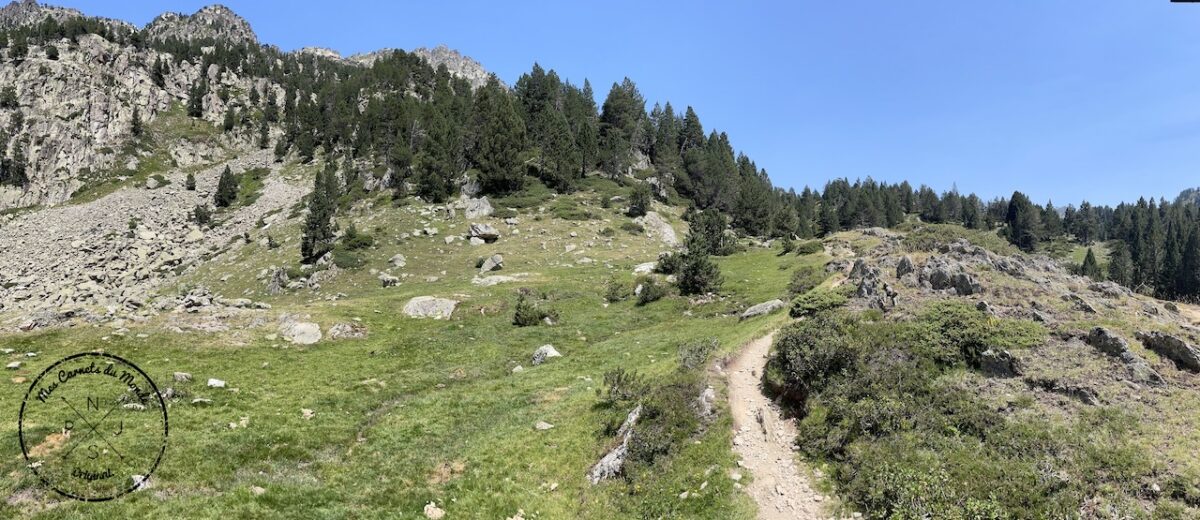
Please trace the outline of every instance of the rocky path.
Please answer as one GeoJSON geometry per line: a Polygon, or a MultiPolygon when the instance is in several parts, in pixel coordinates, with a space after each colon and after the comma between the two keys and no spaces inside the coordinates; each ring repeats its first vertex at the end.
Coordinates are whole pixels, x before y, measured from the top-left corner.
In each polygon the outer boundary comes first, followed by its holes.
{"type": "Polygon", "coordinates": [[[793,421],[782,417],[779,408],[762,393],[761,378],[774,333],[749,342],[726,369],[729,386],[729,399],[734,421],[734,450],[740,458],[740,464],[755,477],[745,488],[758,505],[758,518],[766,520],[801,520],[831,518],[822,508],[828,499],[813,489],[803,469],[796,463],[796,455],[792,448],[797,433],[793,421]]]}

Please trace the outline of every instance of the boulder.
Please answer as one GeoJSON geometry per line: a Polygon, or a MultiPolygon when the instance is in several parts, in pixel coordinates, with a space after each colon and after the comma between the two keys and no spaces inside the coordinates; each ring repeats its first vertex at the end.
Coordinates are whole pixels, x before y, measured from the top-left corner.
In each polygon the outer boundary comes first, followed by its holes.
{"type": "Polygon", "coordinates": [[[401,254],[396,254],[388,260],[390,264],[397,268],[402,268],[406,266],[406,259],[405,255],[401,254]]]}
{"type": "Polygon", "coordinates": [[[518,281],[518,279],[512,276],[496,275],[481,277],[477,276],[472,279],[472,284],[477,286],[488,287],[503,283],[506,283],[518,281]]]}
{"type": "Polygon", "coordinates": [[[469,237],[478,238],[483,240],[488,243],[494,242],[500,238],[500,235],[499,231],[489,224],[472,223],[469,227],[468,232],[469,237]]]}
{"type": "Polygon", "coordinates": [[[400,282],[400,278],[386,273],[381,273],[378,277],[383,287],[390,287],[398,285],[400,282]]]}
{"type": "Polygon", "coordinates": [[[318,324],[309,322],[299,322],[290,320],[286,320],[279,326],[279,331],[284,340],[301,345],[309,345],[317,343],[322,337],[322,333],[318,324]]]}
{"type": "Polygon", "coordinates": [[[912,260],[909,256],[905,255],[898,261],[896,269],[896,277],[900,278],[909,273],[915,272],[916,268],[912,260]]]}
{"type": "Polygon", "coordinates": [[[1194,372],[1200,372],[1200,353],[1196,348],[1179,338],[1171,335],[1159,332],[1139,332],[1136,336],[1147,348],[1174,362],[1178,368],[1194,372]]]}
{"type": "Polygon", "coordinates": [[[1110,331],[1102,327],[1095,327],[1089,333],[1086,339],[1087,343],[1102,352],[1111,356],[1118,357],[1128,350],[1128,344],[1126,340],[1114,334],[1110,331]]]}
{"type": "Polygon", "coordinates": [[[494,254],[483,261],[480,267],[480,274],[503,269],[503,257],[498,254],[494,254]]]}
{"type": "Polygon", "coordinates": [[[633,273],[636,275],[643,275],[652,273],[657,266],[657,262],[646,262],[638,265],[634,267],[633,273]]]}
{"type": "Polygon", "coordinates": [[[752,306],[742,313],[740,319],[743,320],[772,313],[782,308],[787,304],[779,299],[775,299],[752,306]]]}
{"type": "Polygon", "coordinates": [[[1007,351],[1002,349],[988,349],[980,354],[978,362],[980,370],[987,374],[1002,377],[1014,377],[1021,374],[1021,367],[1019,361],[1007,351]]]}
{"type": "Polygon", "coordinates": [[[1083,298],[1078,295],[1073,293],[1070,293],[1062,296],[1063,301],[1069,302],[1077,310],[1088,313],[1093,314],[1097,312],[1095,308],[1083,298]]]}
{"type": "Polygon", "coordinates": [[[465,204],[464,213],[466,218],[471,219],[487,217],[493,214],[494,209],[486,197],[475,199],[466,199],[465,204]]]}
{"type": "Polygon", "coordinates": [[[561,357],[563,356],[551,345],[547,344],[538,348],[534,353],[532,357],[532,364],[535,366],[540,365],[550,358],[561,357]]]}
{"type": "Polygon", "coordinates": [[[1085,338],[1085,342],[1107,355],[1118,358],[1125,366],[1132,381],[1153,386],[1160,386],[1164,384],[1164,380],[1145,360],[1129,349],[1127,341],[1102,327],[1094,327],[1085,338]]]}
{"type": "Polygon", "coordinates": [[[418,318],[449,319],[451,316],[456,306],[459,302],[455,300],[428,296],[419,296],[411,299],[406,303],[403,309],[403,313],[409,317],[418,318]]]}
{"type": "Polygon", "coordinates": [[[656,212],[651,211],[640,217],[635,218],[634,222],[642,226],[650,236],[659,240],[665,245],[672,247],[678,246],[679,242],[678,238],[672,226],[656,212]]]}
{"type": "Polygon", "coordinates": [[[329,328],[329,335],[331,339],[358,339],[367,336],[367,328],[361,324],[355,323],[338,323],[329,328]]]}

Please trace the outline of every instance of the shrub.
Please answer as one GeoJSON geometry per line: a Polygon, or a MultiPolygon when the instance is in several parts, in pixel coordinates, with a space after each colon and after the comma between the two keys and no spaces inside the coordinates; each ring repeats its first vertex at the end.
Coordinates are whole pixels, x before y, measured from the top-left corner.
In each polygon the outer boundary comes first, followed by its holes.
{"type": "Polygon", "coordinates": [[[660,255],[656,264],[654,271],[661,274],[665,274],[669,275],[678,273],[682,265],[683,256],[677,252],[668,252],[660,255]]]}
{"type": "Polygon", "coordinates": [[[998,254],[1010,255],[1017,254],[1018,249],[994,231],[972,230],[951,224],[923,224],[907,234],[902,241],[905,248],[911,251],[934,251],[945,245],[961,239],[966,239],[971,243],[985,248],[998,254]]]}
{"type": "Polygon", "coordinates": [[[195,177],[193,173],[189,172],[186,177],[185,186],[186,191],[196,191],[196,182],[195,177]]]}
{"type": "Polygon", "coordinates": [[[813,289],[822,283],[828,277],[824,269],[814,266],[804,265],[795,270],[789,283],[788,288],[789,293],[793,295],[803,294],[813,289]]]}
{"type": "Polygon", "coordinates": [[[365,261],[357,254],[349,250],[342,248],[335,248],[333,251],[333,262],[338,268],[347,269],[353,269],[361,267],[365,265],[365,261]]]}
{"type": "Polygon", "coordinates": [[[599,235],[603,237],[612,237],[616,234],[615,230],[610,227],[605,227],[599,231],[599,235]]]}
{"type": "Polygon", "coordinates": [[[803,242],[796,245],[795,249],[796,255],[808,255],[823,252],[824,248],[822,242],[818,240],[811,240],[803,242]]]}
{"type": "Polygon", "coordinates": [[[201,226],[208,226],[211,222],[211,210],[205,205],[197,205],[194,209],[191,216],[192,221],[201,226]]]}
{"type": "Polygon", "coordinates": [[[694,377],[683,377],[648,391],[642,403],[643,407],[641,415],[631,435],[628,454],[623,468],[627,478],[636,482],[644,472],[652,474],[657,463],[671,455],[693,435],[699,431],[699,419],[693,407],[693,403],[702,390],[699,379],[694,377]]]}
{"type": "Polygon", "coordinates": [[[633,189],[630,198],[630,204],[627,214],[631,217],[637,217],[644,216],[649,210],[651,205],[652,195],[650,187],[647,183],[638,183],[633,189]]]}
{"type": "Polygon", "coordinates": [[[367,248],[374,245],[374,237],[368,234],[359,233],[355,225],[352,222],[341,239],[344,248],[349,251],[353,251],[367,248]]]}
{"type": "Polygon", "coordinates": [[[531,326],[535,326],[541,324],[545,318],[549,318],[554,321],[558,315],[552,311],[542,309],[535,303],[530,301],[522,291],[518,296],[514,311],[513,324],[520,327],[531,326]]]}
{"type": "Polygon", "coordinates": [[[638,293],[638,306],[649,304],[662,298],[667,295],[667,288],[659,283],[652,277],[639,277],[638,283],[642,288],[640,293],[638,293]]]}
{"type": "Polygon", "coordinates": [[[823,311],[834,309],[845,305],[848,301],[847,295],[832,289],[814,289],[800,295],[793,300],[790,312],[791,317],[796,318],[813,315],[823,311]]]}
{"type": "Polygon", "coordinates": [[[719,345],[719,341],[715,338],[706,338],[685,342],[679,346],[679,358],[680,366],[686,370],[693,370],[698,369],[705,365],[710,355],[718,349],[719,345]]]}
{"type": "Polygon", "coordinates": [[[621,282],[615,275],[610,278],[606,284],[605,295],[605,300],[612,303],[624,300],[629,296],[630,292],[628,286],[621,282]]]}
{"type": "Polygon", "coordinates": [[[781,252],[779,256],[785,255],[793,251],[796,245],[790,234],[785,236],[780,240],[781,248],[781,252]]]}
{"type": "Polygon", "coordinates": [[[634,235],[642,235],[645,231],[644,227],[634,222],[625,222],[620,225],[621,229],[634,235]]]}
{"type": "Polygon", "coordinates": [[[718,291],[723,282],[719,267],[705,253],[698,251],[690,251],[682,255],[682,264],[679,271],[677,284],[681,294],[686,295],[704,294],[718,291]]]}
{"type": "Polygon", "coordinates": [[[603,377],[603,390],[597,389],[597,392],[601,394],[601,402],[611,407],[622,407],[636,402],[646,394],[648,385],[643,378],[633,371],[628,371],[623,368],[618,368],[606,372],[603,377]]]}

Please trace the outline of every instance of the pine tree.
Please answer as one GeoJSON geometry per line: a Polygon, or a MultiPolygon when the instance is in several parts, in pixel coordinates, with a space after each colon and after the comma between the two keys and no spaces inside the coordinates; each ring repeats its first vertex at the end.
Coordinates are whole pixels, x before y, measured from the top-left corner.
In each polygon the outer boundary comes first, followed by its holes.
{"type": "Polygon", "coordinates": [[[157,57],[155,62],[151,69],[151,77],[152,81],[158,88],[165,88],[165,67],[161,57],[162,56],[157,57]]]}
{"type": "Polygon", "coordinates": [[[1200,230],[1194,223],[1183,252],[1178,284],[1180,295],[1189,298],[1194,298],[1200,294],[1200,230]]]}
{"type": "Polygon", "coordinates": [[[236,201],[238,193],[238,183],[237,179],[232,173],[228,165],[226,166],[219,178],[218,184],[214,198],[214,205],[219,208],[228,207],[236,201]]]}
{"type": "Polygon", "coordinates": [[[130,129],[132,136],[137,137],[141,135],[143,131],[139,107],[135,106],[133,110],[130,129]]]}
{"type": "Polygon", "coordinates": [[[1108,275],[1109,279],[1121,285],[1132,286],[1132,259],[1128,248],[1124,243],[1118,242],[1113,245],[1109,256],[1108,275]]]}
{"type": "Polygon", "coordinates": [[[269,136],[269,127],[267,122],[265,118],[261,122],[259,129],[258,141],[258,145],[259,149],[267,149],[270,141],[269,136]]]}
{"type": "Polygon", "coordinates": [[[1040,211],[1022,192],[1014,192],[1009,204],[1007,213],[1005,234],[1010,242],[1027,252],[1031,252],[1035,250],[1039,240],[1038,234],[1041,228],[1040,221],[1040,211]]]}
{"type": "Polygon", "coordinates": [[[195,177],[193,173],[189,172],[186,177],[185,184],[185,189],[188,191],[196,191],[196,181],[195,177]]]}
{"type": "Polygon", "coordinates": [[[235,125],[236,121],[236,116],[234,107],[230,106],[226,110],[224,115],[223,124],[222,128],[224,132],[228,132],[232,131],[235,125]]]}
{"type": "Polygon", "coordinates": [[[303,263],[313,263],[332,250],[335,239],[333,219],[336,209],[336,179],[332,179],[332,173],[325,171],[320,171],[314,181],[314,186],[308,202],[308,212],[305,221],[301,243],[301,255],[303,263]]]}
{"type": "Polygon", "coordinates": [[[481,187],[486,193],[505,194],[520,190],[523,186],[524,176],[518,156],[524,147],[525,127],[513,104],[512,99],[493,74],[485,86],[478,91],[475,108],[477,135],[474,161],[481,173],[480,178],[481,187]]]}
{"type": "Polygon", "coordinates": [[[207,93],[207,80],[201,79],[189,90],[189,96],[187,106],[187,113],[189,117],[199,118],[203,116],[204,104],[204,98],[207,93]]]}
{"type": "Polygon", "coordinates": [[[631,217],[638,217],[643,216],[649,211],[652,197],[650,186],[646,183],[640,183],[634,186],[630,199],[629,209],[627,214],[631,217]]]}
{"type": "Polygon", "coordinates": [[[1103,280],[1103,274],[1096,260],[1093,250],[1089,247],[1080,269],[1081,274],[1097,281],[1103,280]]]}
{"type": "Polygon", "coordinates": [[[710,259],[709,252],[713,247],[713,237],[706,234],[710,232],[702,225],[688,233],[686,244],[686,249],[681,258],[679,272],[677,276],[677,285],[682,295],[691,295],[704,294],[718,291],[723,282],[719,267],[710,259]]]}

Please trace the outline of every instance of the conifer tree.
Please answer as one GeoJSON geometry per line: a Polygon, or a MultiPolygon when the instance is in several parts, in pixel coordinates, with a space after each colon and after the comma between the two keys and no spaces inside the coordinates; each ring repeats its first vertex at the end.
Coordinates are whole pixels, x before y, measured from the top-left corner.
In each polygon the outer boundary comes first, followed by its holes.
{"type": "Polygon", "coordinates": [[[1093,250],[1089,247],[1087,250],[1085,258],[1080,269],[1081,274],[1097,281],[1103,280],[1103,274],[1096,260],[1093,250]]]}
{"type": "Polygon", "coordinates": [[[638,217],[643,216],[649,211],[652,197],[650,186],[646,183],[640,183],[634,186],[630,199],[630,203],[628,213],[629,217],[638,217]]]}
{"type": "Polygon", "coordinates": [[[1132,286],[1132,260],[1127,246],[1124,243],[1118,242],[1113,245],[1109,258],[1108,273],[1109,279],[1121,285],[1132,286]]]}
{"type": "Polygon", "coordinates": [[[219,178],[217,188],[214,197],[214,205],[219,208],[228,207],[236,201],[238,192],[238,184],[237,179],[232,173],[228,165],[226,166],[219,178]]]}
{"type": "Polygon", "coordinates": [[[1022,193],[1018,191],[1013,193],[1009,203],[1006,219],[1006,227],[1005,234],[1010,242],[1027,252],[1033,252],[1039,241],[1038,233],[1040,229],[1040,210],[1022,193]]]}
{"type": "Polygon", "coordinates": [[[480,183],[485,193],[504,194],[519,190],[523,187],[524,175],[518,155],[524,147],[525,127],[509,96],[494,75],[489,78],[488,83],[477,92],[475,110],[477,134],[474,161],[480,171],[480,183]]]}
{"type": "Polygon", "coordinates": [[[335,239],[335,232],[332,220],[336,210],[336,180],[331,172],[323,170],[317,174],[314,180],[314,186],[308,202],[308,213],[305,220],[301,244],[301,255],[303,263],[313,263],[332,250],[335,239]]]}
{"type": "Polygon", "coordinates": [[[258,141],[258,145],[259,149],[264,149],[268,148],[269,144],[269,127],[267,122],[265,118],[261,122],[259,129],[258,141]]]}
{"type": "Polygon", "coordinates": [[[193,173],[189,172],[186,177],[185,184],[185,189],[188,191],[196,191],[196,182],[195,177],[193,173]]]}
{"type": "Polygon", "coordinates": [[[228,132],[232,131],[235,125],[236,121],[236,116],[234,107],[230,106],[226,109],[224,116],[222,128],[224,132],[228,132]]]}
{"type": "Polygon", "coordinates": [[[189,96],[187,106],[187,114],[191,117],[198,118],[203,116],[204,104],[204,97],[207,93],[207,80],[201,78],[189,91],[189,96]]]}
{"type": "Polygon", "coordinates": [[[130,130],[132,136],[137,137],[141,135],[143,131],[141,117],[139,107],[135,106],[132,114],[130,130]]]}

